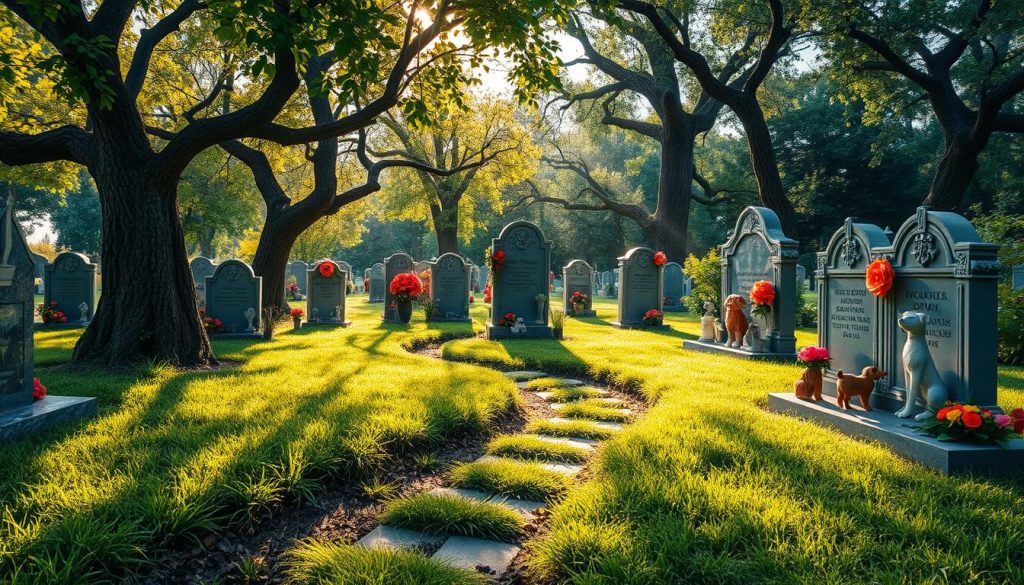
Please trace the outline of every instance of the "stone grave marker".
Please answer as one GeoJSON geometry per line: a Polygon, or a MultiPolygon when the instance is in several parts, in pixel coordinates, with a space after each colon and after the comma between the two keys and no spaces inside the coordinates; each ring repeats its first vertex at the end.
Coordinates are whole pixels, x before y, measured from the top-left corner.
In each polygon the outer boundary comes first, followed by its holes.
{"type": "Polygon", "coordinates": [[[260,338],[262,296],[262,278],[255,276],[251,266],[240,260],[232,259],[219,264],[212,275],[206,278],[207,306],[207,316],[222,321],[224,329],[213,334],[260,338]]]}
{"type": "Polygon", "coordinates": [[[478,293],[482,290],[482,286],[480,281],[480,277],[481,273],[479,267],[475,265],[470,265],[470,280],[471,288],[472,292],[478,293]]]}
{"type": "Polygon", "coordinates": [[[481,291],[486,287],[489,282],[489,269],[487,265],[482,265],[478,267],[479,273],[479,277],[480,289],[481,291]]]}
{"type": "Polygon", "coordinates": [[[681,264],[674,262],[667,262],[663,268],[663,281],[664,303],[663,310],[667,312],[677,312],[684,311],[685,309],[681,299],[688,293],[684,285],[685,280],[681,264]]]}
{"type": "Polygon", "coordinates": [[[53,263],[46,265],[44,303],[67,315],[67,323],[53,326],[76,327],[85,326],[92,318],[96,307],[97,293],[97,266],[89,261],[86,255],[74,252],[63,252],[56,257],[53,263]]]}
{"type": "Polygon", "coordinates": [[[48,263],[48,259],[44,256],[38,254],[32,253],[32,257],[35,269],[34,275],[35,285],[34,285],[36,294],[44,295],[45,287],[45,268],[48,263]]]}
{"type": "Polygon", "coordinates": [[[617,298],[620,293],[620,269],[617,268],[612,270],[612,276],[611,280],[612,288],[612,298],[617,298]]]}
{"type": "Polygon", "coordinates": [[[574,292],[578,291],[588,298],[583,311],[579,316],[592,316],[597,315],[592,307],[594,274],[593,269],[584,259],[573,259],[563,269],[563,306],[567,315],[571,315],[573,311],[570,300],[574,292]]]}
{"type": "Polygon", "coordinates": [[[643,247],[637,247],[630,250],[623,256],[619,258],[619,270],[618,318],[612,325],[619,328],[647,327],[643,321],[644,314],[651,309],[662,310],[664,297],[662,267],[655,265],[654,260],[655,250],[643,247]]]}
{"type": "Polygon", "coordinates": [[[343,267],[330,260],[322,260],[307,271],[306,286],[308,292],[305,326],[347,326],[352,323],[346,319],[346,303],[348,278],[350,273],[345,271],[343,267]]]}
{"type": "Polygon", "coordinates": [[[1020,289],[1024,288],[1024,265],[1017,265],[1013,267],[1012,274],[1012,287],[1015,289],[1020,289]]]}
{"type": "Polygon", "coordinates": [[[205,310],[206,300],[206,278],[212,275],[217,265],[208,258],[201,256],[195,258],[190,262],[190,266],[195,286],[198,303],[201,310],[205,310]]]}
{"type": "Polygon", "coordinates": [[[395,276],[399,274],[413,272],[415,268],[415,263],[410,255],[399,252],[385,259],[384,266],[384,301],[383,320],[390,322],[398,322],[397,308],[391,306],[394,304],[392,296],[390,292],[390,284],[395,276]]]}
{"type": "Polygon", "coordinates": [[[486,330],[488,339],[499,339],[511,337],[550,338],[554,335],[548,324],[550,257],[550,246],[539,227],[527,221],[516,221],[505,226],[498,238],[492,240],[491,251],[505,251],[504,267],[492,274],[492,307],[486,330]],[[501,321],[510,312],[520,321],[515,328],[502,325],[501,321]]]}
{"type": "Polygon", "coordinates": [[[12,213],[13,205],[11,199],[0,201],[0,442],[10,440],[79,418],[95,415],[97,407],[96,398],[49,395],[37,401],[33,396],[34,365],[33,360],[34,349],[33,334],[35,280],[38,268],[24,238],[23,233],[12,213]]]}
{"type": "Polygon", "coordinates": [[[750,359],[768,359],[788,361],[795,358],[796,342],[794,331],[796,319],[796,264],[798,256],[798,243],[784,235],[777,215],[768,208],[750,206],[741,211],[733,230],[721,248],[722,281],[721,296],[716,305],[724,318],[725,311],[721,302],[732,294],[740,295],[747,303],[744,311],[759,326],[767,351],[756,352],[743,348],[730,348],[715,342],[684,340],[685,348],[729,354],[750,359]],[[759,317],[750,315],[749,293],[754,283],[760,280],[772,282],[776,294],[767,323],[759,317]]]}
{"type": "Polygon", "coordinates": [[[288,273],[286,276],[286,283],[293,275],[297,285],[299,288],[299,294],[304,295],[308,294],[306,287],[306,275],[309,269],[309,264],[302,260],[291,262],[288,273]]]}
{"type": "Polygon", "coordinates": [[[375,263],[369,270],[369,282],[370,286],[368,298],[368,302],[375,303],[384,302],[386,285],[385,282],[385,268],[383,263],[375,263]]]}
{"type": "Polygon", "coordinates": [[[833,364],[824,373],[824,393],[835,396],[836,371],[859,374],[865,366],[877,365],[881,350],[879,328],[881,303],[866,289],[865,272],[872,259],[872,249],[888,246],[890,242],[882,229],[872,224],[856,223],[849,217],[845,223],[831,238],[824,252],[818,252],[817,287],[819,318],[818,345],[829,349],[833,364]]]}
{"type": "Polygon", "coordinates": [[[431,298],[437,312],[435,319],[439,321],[446,321],[469,322],[470,268],[461,256],[453,253],[444,253],[430,266],[431,280],[431,298]]]}

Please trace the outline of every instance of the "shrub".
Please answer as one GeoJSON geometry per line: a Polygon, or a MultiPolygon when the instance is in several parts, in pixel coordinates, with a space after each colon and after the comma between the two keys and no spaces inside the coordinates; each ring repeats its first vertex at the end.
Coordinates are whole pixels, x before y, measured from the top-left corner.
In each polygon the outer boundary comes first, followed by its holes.
{"type": "Polygon", "coordinates": [[[690,295],[684,297],[684,302],[691,313],[703,315],[703,304],[707,299],[715,302],[717,307],[720,303],[721,271],[720,258],[717,250],[711,249],[702,259],[692,254],[684,260],[684,273],[693,281],[693,287],[690,295]]]}

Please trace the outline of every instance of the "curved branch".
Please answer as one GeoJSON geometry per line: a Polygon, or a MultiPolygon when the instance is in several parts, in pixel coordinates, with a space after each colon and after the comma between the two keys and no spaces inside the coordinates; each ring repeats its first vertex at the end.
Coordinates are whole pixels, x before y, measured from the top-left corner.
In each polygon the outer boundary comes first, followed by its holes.
{"type": "MultiPolygon", "coordinates": [[[[180,25],[197,11],[206,8],[206,3],[200,0],[184,0],[177,8],[151,28],[140,30],[140,39],[136,46],[129,69],[125,77],[125,86],[131,100],[136,100],[145,82],[153,52],[158,44],[169,35],[179,29],[180,25]]],[[[102,4],[100,10],[110,4],[109,0],[102,4]]]]}
{"type": "Polygon", "coordinates": [[[10,166],[17,166],[58,161],[69,161],[88,166],[91,161],[92,135],[77,126],[67,125],[37,134],[26,134],[11,132],[0,132],[0,162],[10,166]]]}

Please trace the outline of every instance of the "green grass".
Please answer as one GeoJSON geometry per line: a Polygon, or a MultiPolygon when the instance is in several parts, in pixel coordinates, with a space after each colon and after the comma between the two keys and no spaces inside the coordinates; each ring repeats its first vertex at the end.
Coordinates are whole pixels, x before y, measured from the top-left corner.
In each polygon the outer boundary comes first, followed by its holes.
{"type": "Polygon", "coordinates": [[[577,387],[567,387],[555,388],[550,390],[550,396],[545,397],[545,400],[551,402],[568,402],[585,399],[601,397],[605,395],[598,389],[590,387],[581,386],[577,387]]]}
{"type": "Polygon", "coordinates": [[[522,535],[523,520],[519,514],[506,507],[484,501],[449,495],[419,494],[391,502],[380,519],[382,524],[410,529],[437,535],[458,535],[496,540],[504,542],[516,542],[522,535]]]}
{"type": "Polygon", "coordinates": [[[574,419],[586,419],[604,422],[622,423],[628,420],[630,415],[617,408],[610,407],[605,403],[585,400],[576,402],[568,403],[557,411],[559,417],[574,419]]]}
{"type": "MultiPolygon", "coordinates": [[[[619,331],[611,328],[615,306],[601,299],[596,302],[597,317],[569,320],[563,342],[462,340],[446,344],[442,353],[454,359],[483,360],[504,368],[536,369],[588,377],[641,392],[652,406],[645,415],[605,442],[591,463],[592,476],[552,509],[548,534],[529,544],[534,552],[526,581],[602,584],[806,582],[823,583],[949,583],[1024,582],[1024,480],[1017,478],[947,477],[900,458],[883,445],[853,439],[812,422],[767,412],[764,408],[768,392],[790,392],[801,371],[796,365],[751,362],[681,350],[681,340],[696,338],[700,326],[696,317],[667,313],[670,332],[619,331]]],[[[1002,367],[999,371],[999,403],[1005,408],[1024,404],[1024,368],[1002,367]]],[[[812,330],[797,331],[798,347],[815,342],[812,330]]]]}
{"type": "Polygon", "coordinates": [[[568,476],[545,468],[537,463],[521,461],[485,461],[460,465],[451,472],[451,480],[454,487],[494,493],[519,499],[538,501],[549,500],[562,494],[567,490],[571,482],[568,476]]]}
{"type": "MultiPolygon", "coordinates": [[[[170,540],[197,539],[210,532],[249,527],[265,522],[283,506],[316,498],[326,481],[364,481],[399,456],[411,458],[446,438],[487,431],[495,417],[516,405],[519,391],[498,372],[461,364],[445,364],[407,352],[402,346],[417,339],[470,333],[469,325],[415,323],[410,327],[379,324],[380,304],[368,305],[360,295],[350,298],[351,329],[280,331],[273,342],[214,340],[216,354],[232,363],[216,371],[181,371],[151,363],[129,371],[40,369],[37,374],[53,395],[97,396],[100,411],[94,419],[59,425],[57,429],[5,444],[0,451],[0,582],[118,581],[137,570],[154,551],[170,540]]],[[[37,365],[67,361],[79,330],[38,332],[37,365]]]]}
{"type": "Polygon", "coordinates": [[[482,585],[488,581],[482,574],[466,570],[453,568],[445,563],[431,559],[417,551],[382,549],[371,550],[355,545],[344,545],[315,541],[306,541],[290,552],[287,562],[287,574],[291,583],[314,585],[375,585],[396,584],[419,585],[482,585]]]}
{"type": "Polygon", "coordinates": [[[586,460],[589,454],[587,450],[576,446],[548,441],[531,435],[507,435],[493,439],[487,446],[487,453],[496,456],[544,460],[569,463],[580,463],[586,460]]]}
{"type": "Polygon", "coordinates": [[[526,381],[524,387],[530,390],[538,391],[572,387],[572,384],[565,381],[564,379],[555,377],[543,377],[526,381]]]}
{"type": "Polygon", "coordinates": [[[526,425],[525,432],[560,437],[575,437],[596,440],[602,440],[613,437],[616,431],[598,426],[593,421],[579,420],[560,422],[554,422],[543,420],[533,420],[526,425]]]}

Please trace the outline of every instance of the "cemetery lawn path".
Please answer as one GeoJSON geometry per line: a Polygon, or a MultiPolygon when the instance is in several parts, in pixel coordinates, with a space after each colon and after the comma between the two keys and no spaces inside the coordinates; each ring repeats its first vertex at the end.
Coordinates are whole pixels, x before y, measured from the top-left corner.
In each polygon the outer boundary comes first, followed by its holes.
{"type": "MultiPolygon", "coordinates": [[[[646,415],[604,443],[591,462],[592,477],[553,508],[546,535],[529,543],[529,581],[599,584],[731,583],[851,583],[944,582],[955,583],[1024,582],[1024,474],[1008,480],[979,477],[948,478],[898,457],[882,445],[852,439],[819,425],[764,410],[768,392],[790,391],[801,370],[796,365],[768,364],[681,350],[683,338],[695,339],[700,325],[693,316],[666,313],[671,332],[620,331],[610,327],[616,311],[612,300],[594,299],[598,317],[566,320],[564,342],[515,340],[498,343],[477,339],[451,341],[443,346],[444,357],[486,363],[506,369],[539,369],[564,375],[586,375],[642,394],[652,406],[646,415]]],[[[1024,405],[1024,368],[1000,368],[1000,401],[1003,408],[1024,405]]],[[[797,347],[815,342],[812,330],[797,330],[797,347]]]]}
{"type": "Polygon", "coordinates": [[[123,372],[48,367],[68,360],[79,330],[37,333],[37,374],[53,395],[97,396],[99,416],[3,445],[0,451],[0,582],[116,582],[146,569],[145,559],[169,543],[198,541],[206,534],[270,521],[283,505],[312,499],[325,482],[358,482],[393,461],[436,446],[444,439],[487,431],[498,416],[514,407],[519,399],[515,385],[499,373],[462,364],[445,363],[406,351],[404,344],[472,334],[470,324],[423,324],[418,312],[411,327],[379,324],[380,304],[366,304],[364,294],[349,297],[350,329],[292,329],[282,325],[274,342],[214,340],[215,352],[225,364],[215,371],[182,371],[154,364],[123,372]]]}

